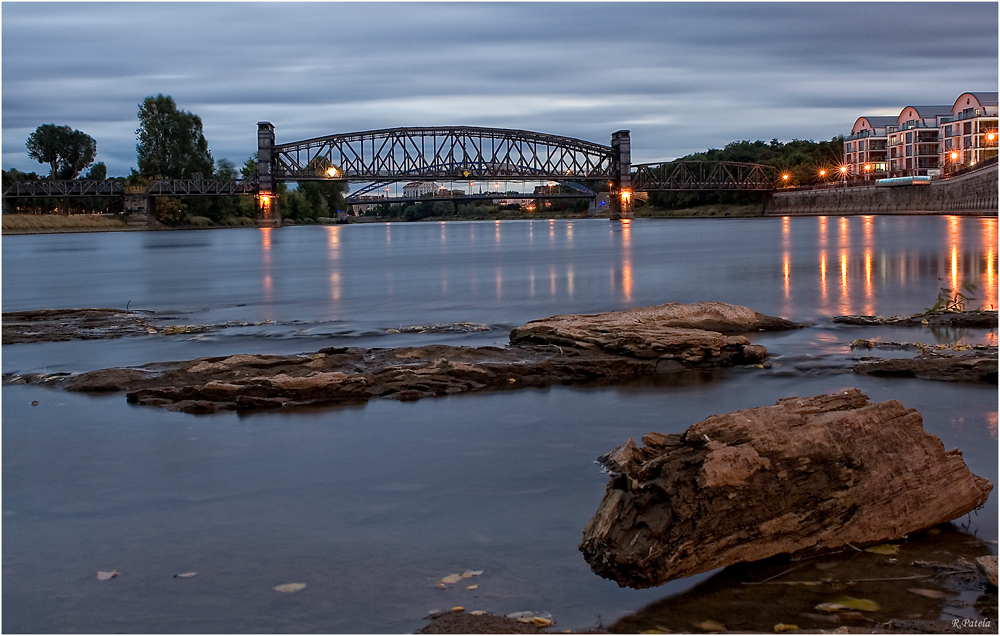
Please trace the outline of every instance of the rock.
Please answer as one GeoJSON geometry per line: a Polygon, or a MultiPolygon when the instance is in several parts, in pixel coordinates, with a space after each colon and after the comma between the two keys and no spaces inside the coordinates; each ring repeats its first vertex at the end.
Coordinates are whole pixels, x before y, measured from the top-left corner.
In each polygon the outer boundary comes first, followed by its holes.
{"type": "Polygon", "coordinates": [[[424,634],[533,634],[544,633],[542,627],[534,624],[519,622],[508,617],[485,613],[477,614],[449,611],[433,617],[430,623],[417,632],[424,634]]]}
{"type": "Polygon", "coordinates": [[[993,484],[969,472],[958,449],[946,452],[940,439],[923,431],[921,414],[893,400],[875,404],[855,388],[826,395],[780,399],[776,405],[712,416],[689,427],[683,435],[646,436],[652,443],[640,448],[628,443],[603,458],[613,475],[597,512],[586,527],[580,549],[595,572],[624,586],[643,588],[742,561],[753,561],[783,553],[810,552],[889,541],[961,516],[984,504],[993,484]]]}
{"type": "Polygon", "coordinates": [[[996,346],[982,349],[975,349],[958,353],[947,353],[935,350],[927,350],[911,358],[863,358],[854,366],[854,373],[887,376],[914,377],[945,381],[979,382],[998,384],[998,360],[996,346]]]}
{"type": "Polygon", "coordinates": [[[996,329],[998,325],[998,315],[996,310],[982,310],[978,311],[950,312],[938,312],[919,314],[906,317],[895,316],[889,317],[862,315],[851,315],[835,316],[832,320],[837,323],[857,325],[886,325],[912,327],[916,326],[966,328],[991,328],[996,329]]]}
{"type": "Polygon", "coordinates": [[[792,329],[801,326],[783,319],[763,315],[745,307],[712,302],[669,304],[594,315],[562,315],[530,322],[511,331],[510,340],[513,345],[545,345],[603,352],[637,358],[656,358],[681,365],[661,365],[661,370],[760,362],[765,351],[742,336],[730,335],[754,331],[792,329]]]}
{"type": "Polygon", "coordinates": [[[975,559],[977,567],[995,589],[998,585],[998,556],[983,556],[975,559]]]}
{"type": "Polygon", "coordinates": [[[786,328],[793,323],[759,314],[747,308],[717,303],[697,303],[693,306],[671,305],[592,316],[563,316],[514,329],[510,347],[458,347],[435,345],[390,349],[326,348],[309,355],[239,355],[150,364],[135,368],[98,370],[74,375],[3,375],[3,382],[41,384],[76,391],[125,391],[130,403],[200,413],[231,409],[244,410],[350,403],[376,398],[409,400],[474,391],[542,387],[583,381],[622,382],[642,377],[743,364],[758,364],[767,356],[764,346],[750,344],[745,337],[685,327],[664,327],[658,322],[711,325],[723,328],[786,328]]]}

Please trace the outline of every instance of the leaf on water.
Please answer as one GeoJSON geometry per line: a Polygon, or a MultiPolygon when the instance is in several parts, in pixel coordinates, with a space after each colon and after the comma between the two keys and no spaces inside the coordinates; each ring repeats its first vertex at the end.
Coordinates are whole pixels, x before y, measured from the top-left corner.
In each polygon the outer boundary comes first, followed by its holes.
{"type": "Polygon", "coordinates": [[[722,632],[726,630],[725,626],[716,621],[710,619],[698,623],[694,623],[694,626],[704,631],[709,632],[722,632]]]}
{"type": "Polygon", "coordinates": [[[833,603],[841,605],[843,609],[851,609],[860,611],[875,612],[880,610],[880,606],[876,602],[869,599],[860,599],[846,596],[835,599],[833,603]]]}
{"type": "Polygon", "coordinates": [[[174,578],[191,578],[197,575],[197,573],[195,572],[189,572],[185,573],[174,575],[174,578]]]}
{"type": "Polygon", "coordinates": [[[946,598],[947,594],[941,591],[937,590],[922,588],[909,588],[910,592],[929,599],[939,599],[946,598]]]}
{"type": "Polygon", "coordinates": [[[472,571],[473,570],[469,570],[462,573],[461,577],[464,578],[469,578],[475,576],[481,575],[483,572],[482,570],[472,571]]]}
{"type": "Polygon", "coordinates": [[[456,607],[452,607],[449,611],[458,613],[463,612],[464,612],[464,607],[460,606],[454,606],[456,607]]]}
{"type": "Polygon", "coordinates": [[[452,584],[456,583],[464,577],[460,574],[451,574],[446,576],[439,581],[439,585],[442,584],[452,584]]]}
{"type": "Polygon", "coordinates": [[[865,551],[877,554],[890,555],[898,553],[900,546],[897,544],[881,544],[865,548],[865,551]]]}
{"type": "Polygon", "coordinates": [[[847,609],[847,607],[843,605],[836,603],[820,603],[813,608],[819,611],[830,612],[835,612],[843,609],[847,609]]]}
{"type": "Polygon", "coordinates": [[[529,622],[534,625],[539,626],[550,626],[554,624],[554,621],[552,620],[536,616],[536,617],[531,618],[529,622]]]}
{"type": "Polygon", "coordinates": [[[481,616],[479,615],[484,615],[487,613],[484,611],[480,610],[476,610],[471,612],[470,611],[470,615],[481,616]]]}
{"type": "Polygon", "coordinates": [[[116,577],[120,574],[116,569],[111,572],[101,571],[97,571],[97,576],[98,580],[108,580],[116,577]]]}
{"type": "Polygon", "coordinates": [[[274,586],[272,589],[279,592],[286,593],[294,593],[300,591],[306,587],[306,583],[290,583],[274,586]]]}
{"type": "Polygon", "coordinates": [[[479,585],[477,584],[473,584],[475,585],[471,585],[467,586],[468,591],[469,590],[473,590],[478,589],[479,585]]]}
{"type": "Polygon", "coordinates": [[[777,623],[774,627],[774,632],[777,633],[794,630],[798,630],[800,628],[796,625],[792,624],[777,623]]]}

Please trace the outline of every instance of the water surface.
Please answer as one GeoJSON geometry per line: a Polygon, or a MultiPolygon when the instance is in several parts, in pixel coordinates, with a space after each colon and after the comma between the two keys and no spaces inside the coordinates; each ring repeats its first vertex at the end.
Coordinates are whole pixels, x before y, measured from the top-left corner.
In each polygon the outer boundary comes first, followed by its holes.
{"type": "MultiPolygon", "coordinates": [[[[3,629],[18,632],[410,632],[422,626],[428,610],[459,606],[501,613],[529,610],[551,613],[562,630],[606,625],[709,578],[708,573],[649,590],[627,590],[592,574],[576,548],[607,484],[593,458],[648,431],[679,432],[708,415],[856,385],[874,400],[896,399],[921,411],[926,429],[961,450],[973,472],[997,480],[997,387],[845,375],[856,337],[903,341],[996,341],[996,331],[836,327],[828,319],[837,313],[908,314],[930,307],[941,289],[950,294],[976,284],[974,305],[996,306],[996,219],[945,217],[821,217],[817,218],[608,222],[604,220],[431,223],[202,231],[15,236],[3,238],[3,310],[104,306],[149,309],[171,324],[264,323],[203,334],[3,346],[3,372],[68,371],[233,353],[298,353],[326,346],[396,346],[415,343],[504,344],[510,327],[550,315],[703,300],[731,302],[812,325],[801,331],[753,336],[774,354],[775,369],[741,369],[636,386],[554,388],[282,413],[190,415],[128,405],[122,396],[93,397],[15,385],[3,388],[3,629]],[[453,322],[483,322],[494,330],[464,334],[387,333],[400,327],[453,322]],[[448,574],[473,569],[484,574],[441,591],[434,584],[448,574]],[[299,594],[283,595],[270,588],[290,581],[308,584],[299,594]],[[97,582],[95,571],[114,569],[122,576],[97,582]]],[[[998,539],[996,498],[960,524],[966,532],[986,542],[998,539]]]]}

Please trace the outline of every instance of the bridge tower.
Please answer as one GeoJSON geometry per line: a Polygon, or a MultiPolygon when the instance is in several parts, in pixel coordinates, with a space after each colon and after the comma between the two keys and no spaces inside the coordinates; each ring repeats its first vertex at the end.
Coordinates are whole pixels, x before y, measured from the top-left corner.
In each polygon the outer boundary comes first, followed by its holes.
{"type": "Polygon", "coordinates": [[[614,151],[612,162],[614,176],[610,202],[611,212],[610,219],[614,220],[634,218],[633,202],[631,178],[630,137],[630,130],[621,130],[612,134],[611,141],[611,146],[614,151]]]}
{"type": "Polygon", "coordinates": [[[276,183],[273,178],[273,167],[275,139],[274,126],[269,122],[258,122],[258,142],[257,167],[258,173],[257,214],[257,227],[280,227],[281,223],[280,208],[276,187],[276,183]]]}

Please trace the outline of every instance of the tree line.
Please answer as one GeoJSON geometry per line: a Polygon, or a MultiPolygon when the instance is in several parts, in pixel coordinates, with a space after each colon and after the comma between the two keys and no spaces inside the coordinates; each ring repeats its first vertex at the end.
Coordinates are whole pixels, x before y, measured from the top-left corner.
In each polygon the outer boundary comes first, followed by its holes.
{"type": "MultiPolygon", "coordinates": [[[[789,174],[788,185],[811,185],[830,180],[843,158],[843,136],[837,136],[829,141],[795,140],[785,143],[773,138],[770,142],[745,140],[728,143],[723,149],[713,149],[681,157],[676,161],[726,161],[752,163],[773,166],[782,174],[789,174]],[[821,175],[821,170],[826,170],[826,175],[821,175]]],[[[648,205],[665,209],[682,209],[704,205],[726,204],[739,205],[762,204],[765,194],[757,192],[711,191],[707,192],[650,192],[648,205]]]]}
{"type": "MultiPolygon", "coordinates": [[[[136,153],[138,170],[132,168],[127,176],[117,177],[127,185],[148,185],[160,179],[189,179],[194,177],[228,179],[240,178],[257,180],[256,152],[239,168],[228,159],[214,160],[205,137],[201,117],[178,108],[172,97],[160,94],[148,97],[139,104],[136,153]]],[[[94,163],[98,144],[90,135],[66,126],[42,124],[27,138],[26,145],[28,156],[50,167],[48,176],[13,169],[3,171],[3,189],[18,181],[45,179],[108,179],[106,165],[101,162],[94,163]]],[[[218,197],[155,197],[157,221],[170,225],[252,225],[256,216],[256,202],[251,196],[222,196],[218,197]]],[[[335,216],[337,210],[346,209],[342,198],[347,186],[340,182],[310,183],[291,190],[279,183],[283,216],[305,222],[324,216],[335,216]]],[[[19,199],[12,205],[5,202],[5,212],[49,213],[70,205],[75,211],[122,213],[120,197],[93,197],[62,201],[55,199],[19,199]]]]}

